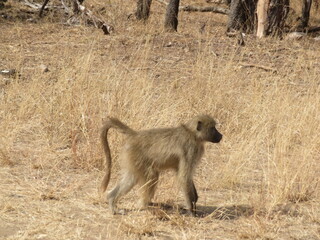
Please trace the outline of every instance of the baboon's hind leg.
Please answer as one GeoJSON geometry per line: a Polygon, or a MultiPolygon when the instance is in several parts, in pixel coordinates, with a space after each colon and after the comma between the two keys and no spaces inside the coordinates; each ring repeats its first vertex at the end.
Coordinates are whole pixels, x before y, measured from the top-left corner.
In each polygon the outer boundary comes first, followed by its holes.
{"type": "Polygon", "coordinates": [[[159,173],[158,172],[154,172],[147,177],[146,177],[141,181],[142,185],[140,188],[140,192],[141,196],[139,203],[139,207],[142,208],[148,207],[148,206],[151,202],[151,201],[154,196],[155,192],[159,177],[159,173]]]}
{"type": "Polygon", "coordinates": [[[198,194],[193,181],[192,182],[192,195],[191,193],[192,198],[191,199],[193,212],[196,213],[196,204],[198,200],[198,194]]]}
{"type": "Polygon", "coordinates": [[[112,213],[112,214],[116,214],[115,204],[120,197],[128,193],[134,186],[137,182],[137,180],[133,173],[132,173],[128,171],[126,172],[125,172],[120,181],[113,190],[110,191],[107,196],[109,203],[109,207],[112,213]]]}

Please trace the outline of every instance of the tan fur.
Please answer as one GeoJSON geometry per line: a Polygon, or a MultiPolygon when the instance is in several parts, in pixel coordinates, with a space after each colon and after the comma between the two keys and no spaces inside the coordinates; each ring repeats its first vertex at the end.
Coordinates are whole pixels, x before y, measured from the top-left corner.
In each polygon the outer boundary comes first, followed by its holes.
{"type": "Polygon", "coordinates": [[[204,150],[203,143],[207,141],[216,143],[220,141],[222,136],[215,128],[216,123],[209,115],[199,115],[188,122],[177,127],[171,128],[155,129],[140,131],[134,131],[116,118],[108,118],[103,127],[101,135],[101,139],[106,156],[106,174],[103,179],[101,186],[101,191],[104,192],[107,188],[110,179],[111,163],[111,158],[107,135],[109,129],[114,128],[127,135],[126,142],[120,155],[123,173],[122,178],[115,188],[108,193],[108,198],[110,210],[115,214],[115,204],[118,198],[129,192],[132,187],[138,183],[141,184],[141,191],[142,195],[140,201],[141,208],[147,206],[150,202],[154,194],[160,171],[167,169],[172,169],[176,171],[179,183],[184,194],[188,210],[194,215],[195,207],[198,197],[196,189],[193,182],[193,174],[196,166],[203,154],[204,150]]]}

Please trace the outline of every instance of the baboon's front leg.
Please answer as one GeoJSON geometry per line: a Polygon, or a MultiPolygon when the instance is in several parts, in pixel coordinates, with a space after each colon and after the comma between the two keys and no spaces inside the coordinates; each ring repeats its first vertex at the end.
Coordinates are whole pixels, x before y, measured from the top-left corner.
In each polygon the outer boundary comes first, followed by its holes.
{"type": "Polygon", "coordinates": [[[184,193],[187,206],[187,208],[189,212],[192,216],[196,216],[196,205],[197,199],[198,197],[197,192],[192,181],[192,180],[186,183],[184,187],[184,193]]]}
{"type": "Polygon", "coordinates": [[[195,209],[196,203],[198,199],[198,195],[192,179],[192,175],[190,171],[187,170],[189,169],[184,168],[180,168],[178,173],[179,183],[182,188],[186,204],[187,209],[192,216],[195,216],[195,209]]]}

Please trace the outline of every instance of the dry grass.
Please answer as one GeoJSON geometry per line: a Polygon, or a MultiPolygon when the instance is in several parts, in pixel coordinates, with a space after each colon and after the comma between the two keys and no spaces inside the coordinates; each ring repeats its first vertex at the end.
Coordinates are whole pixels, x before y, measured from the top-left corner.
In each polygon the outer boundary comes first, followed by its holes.
{"type": "MultiPolygon", "coordinates": [[[[224,37],[226,17],[220,15],[201,13],[180,13],[179,33],[165,34],[159,26],[165,9],[154,1],[153,14],[146,25],[127,19],[127,14],[134,11],[134,1],[114,1],[102,2],[91,0],[96,12],[103,6],[102,16],[115,26],[116,32],[110,36],[105,36],[97,29],[79,26],[68,27],[56,22],[54,13],[36,24],[16,21],[1,21],[0,52],[0,69],[17,69],[17,75],[10,77],[0,77],[0,239],[270,239],[320,239],[319,173],[320,169],[320,57],[319,43],[308,37],[301,41],[258,40],[251,36],[245,37],[246,47],[238,47],[235,39],[224,37]],[[125,216],[111,216],[105,201],[96,191],[103,174],[103,155],[99,141],[99,129],[106,115],[115,115],[134,128],[139,129],[175,125],[198,113],[211,113],[219,121],[219,129],[225,136],[220,145],[206,145],[207,150],[194,179],[199,190],[199,218],[186,217],[180,207],[183,203],[171,172],[162,176],[155,201],[162,204],[148,211],[135,211],[136,190],[129,193],[120,203],[120,207],[129,210],[125,216]],[[275,73],[258,68],[243,67],[248,63],[274,68],[275,73]],[[49,72],[42,72],[41,64],[48,65],[49,72]],[[204,34],[198,30],[206,22],[204,34]]],[[[115,184],[119,170],[117,154],[124,137],[112,131],[109,135],[115,163],[113,170],[111,185],[115,184]]]]}

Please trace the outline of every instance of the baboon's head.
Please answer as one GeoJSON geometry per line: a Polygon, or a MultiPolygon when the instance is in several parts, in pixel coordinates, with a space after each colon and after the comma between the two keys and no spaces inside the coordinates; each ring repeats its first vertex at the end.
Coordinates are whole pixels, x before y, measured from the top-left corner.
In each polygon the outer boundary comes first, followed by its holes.
{"type": "Polygon", "coordinates": [[[195,133],[198,139],[202,141],[206,141],[215,143],[219,143],[220,142],[222,138],[222,134],[216,129],[216,123],[214,119],[210,116],[208,115],[199,115],[191,121],[193,126],[191,127],[195,128],[195,133]]]}

